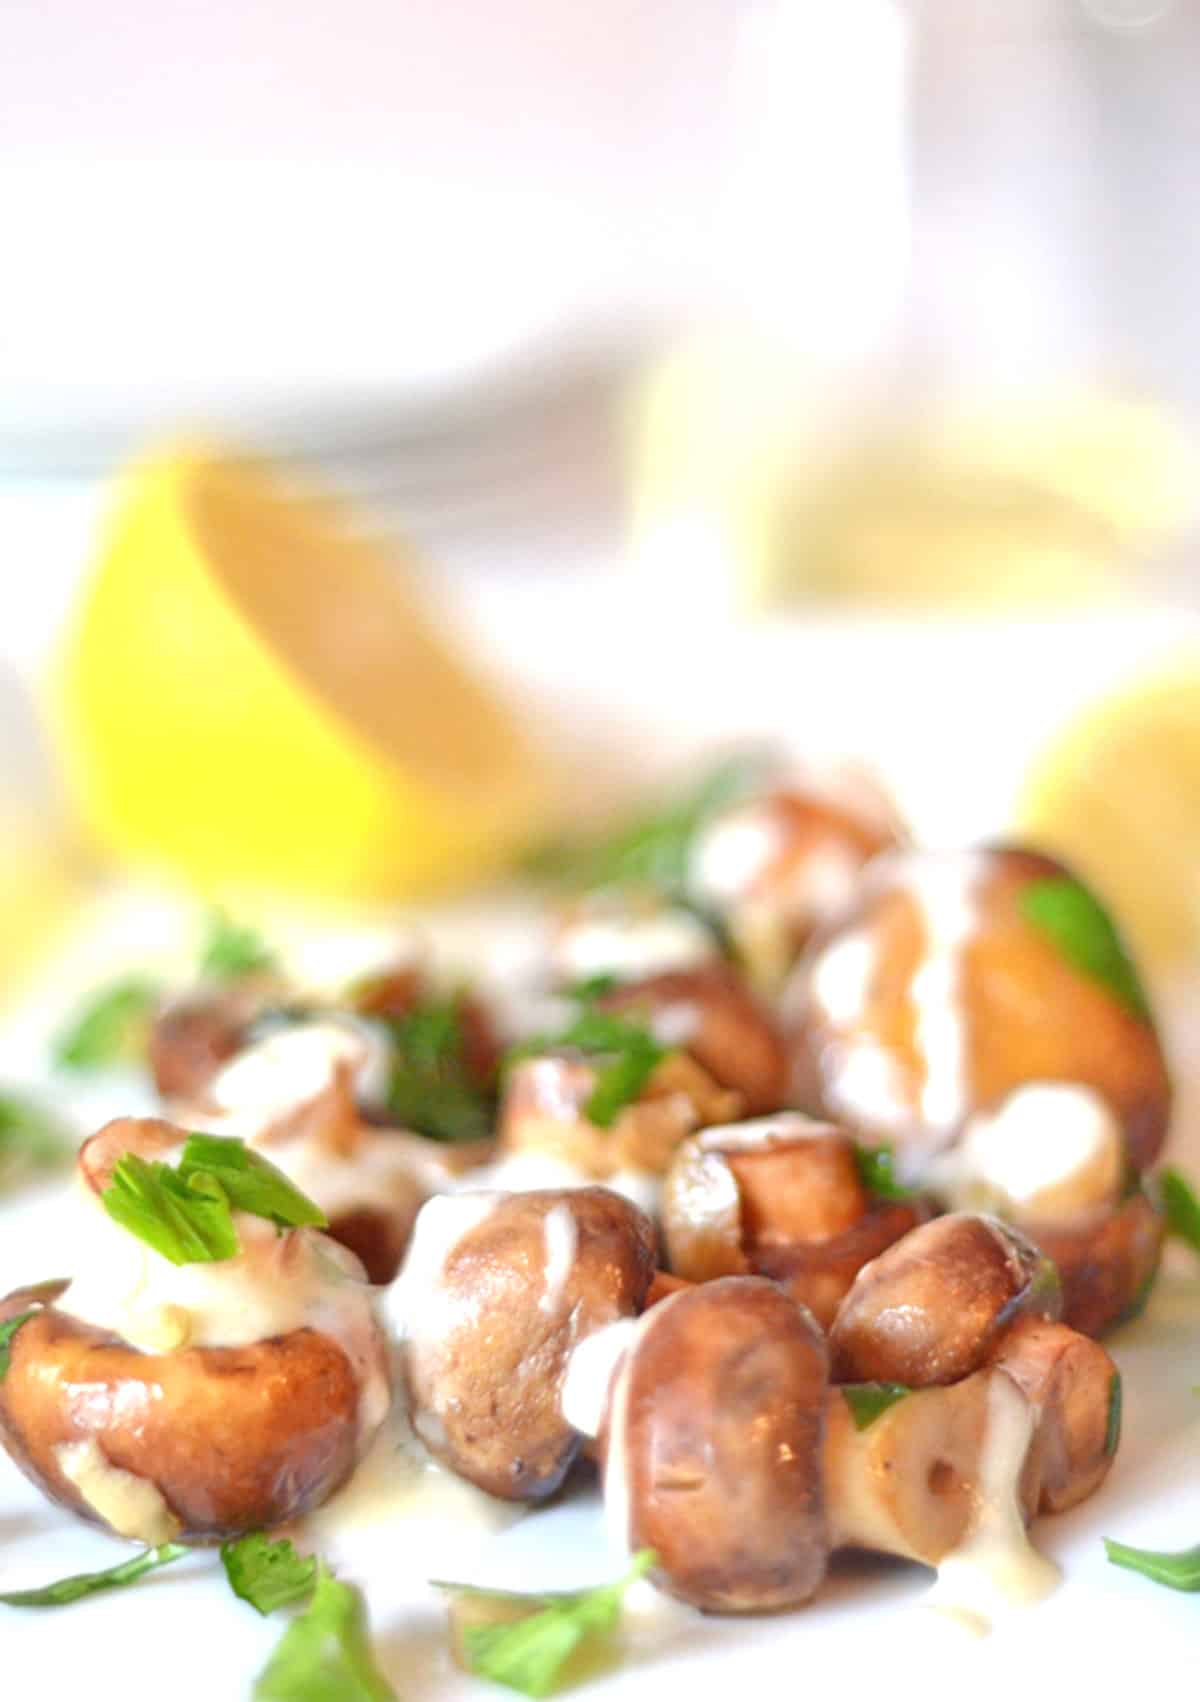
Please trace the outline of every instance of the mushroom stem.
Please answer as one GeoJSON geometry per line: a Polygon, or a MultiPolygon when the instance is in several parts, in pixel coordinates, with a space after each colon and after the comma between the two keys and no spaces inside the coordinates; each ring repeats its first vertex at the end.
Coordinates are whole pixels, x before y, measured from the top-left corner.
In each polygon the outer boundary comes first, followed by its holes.
{"type": "MultiPolygon", "coordinates": [[[[860,1430],[842,1389],[835,1387],[827,1395],[824,1456],[825,1492],[833,1547],[861,1547],[936,1565],[968,1539],[981,1511],[981,1487],[988,1473],[995,1432],[990,1416],[994,1371],[984,1370],[948,1386],[913,1391],[899,1399],[860,1430]]],[[[1032,1408],[1023,1447],[1012,1462],[1017,1497],[1024,1519],[1031,1517],[1037,1504],[1038,1482],[1031,1444],[1037,1417],[1032,1408]]]]}

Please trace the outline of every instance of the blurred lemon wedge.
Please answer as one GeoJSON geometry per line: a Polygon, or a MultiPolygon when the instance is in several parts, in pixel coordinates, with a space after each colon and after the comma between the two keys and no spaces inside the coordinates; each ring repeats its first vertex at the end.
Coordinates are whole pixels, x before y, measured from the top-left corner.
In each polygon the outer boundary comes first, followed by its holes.
{"type": "Polygon", "coordinates": [[[105,537],[56,661],[55,699],[68,779],[87,828],[107,851],[137,864],[171,868],[205,891],[235,884],[354,899],[421,892],[486,874],[546,829],[542,766],[506,705],[447,647],[423,608],[404,562],[365,539],[332,500],[297,489],[264,465],[201,449],[179,449],[138,463],[124,476],[105,537]]]}
{"type": "Polygon", "coordinates": [[[1200,653],[1181,657],[1113,692],[1071,721],[1033,765],[1017,800],[1017,823],[1024,836],[1069,860],[1107,899],[1140,960],[1150,969],[1165,971],[1200,964],[1200,653]]]}

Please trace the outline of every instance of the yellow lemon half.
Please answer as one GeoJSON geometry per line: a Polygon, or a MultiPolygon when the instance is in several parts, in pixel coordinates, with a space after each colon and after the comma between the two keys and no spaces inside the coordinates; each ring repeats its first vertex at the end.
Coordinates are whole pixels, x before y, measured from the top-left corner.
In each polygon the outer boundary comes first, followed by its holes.
{"type": "Polygon", "coordinates": [[[1017,821],[1024,836],[1069,860],[1107,899],[1139,958],[1150,968],[1165,970],[1200,966],[1200,656],[1187,656],[1112,693],[1068,725],[1033,766],[1017,802],[1017,821]]]}
{"type": "Polygon", "coordinates": [[[333,501],[294,489],[261,465],[214,453],[184,450],[149,458],[126,475],[99,554],[58,657],[56,697],[67,773],[86,825],[105,848],[126,860],[173,869],[205,890],[238,883],[347,898],[406,895],[485,874],[546,828],[541,765],[507,707],[454,655],[434,629],[400,562],[354,532],[333,501]]]}

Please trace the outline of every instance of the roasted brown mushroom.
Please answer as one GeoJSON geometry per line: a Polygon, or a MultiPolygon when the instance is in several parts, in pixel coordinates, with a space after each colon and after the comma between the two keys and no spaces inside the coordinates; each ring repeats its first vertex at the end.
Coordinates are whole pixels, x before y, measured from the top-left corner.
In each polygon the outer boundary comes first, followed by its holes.
{"type": "Polygon", "coordinates": [[[1109,1471],[1121,1437],[1121,1377],[1110,1357],[1098,1343],[1065,1324],[1024,1316],[1006,1333],[995,1350],[992,1363],[1005,1371],[1021,1389],[1039,1414],[1037,1440],[1038,1510],[1047,1514],[1065,1511],[1085,1500],[1097,1489],[1109,1471]]]}
{"type": "Polygon", "coordinates": [[[789,1084],[789,1056],[776,1017],[729,966],[718,964],[698,970],[667,972],[622,984],[599,996],[600,1008],[640,1015],[662,1040],[685,1050],[719,1086],[737,1094],[746,1114],[753,1115],[775,1111],[786,1102],[789,1084]]]}
{"type": "Polygon", "coordinates": [[[692,897],[722,919],[758,987],[775,990],[815,929],[840,913],[852,901],[864,868],[879,854],[903,842],[905,836],[892,807],[876,785],[861,775],[843,775],[837,784],[794,785],[733,804],[708,820],[692,845],[687,883],[692,897]]]}
{"type": "Polygon", "coordinates": [[[921,1200],[887,1200],[871,1196],[861,1174],[854,1141],[835,1126],[787,1112],[748,1123],[708,1129],[681,1144],[664,1184],[661,1213],[670,1270],[692,1281],[703,1282],[718,1276],[757,1273],[779,1281],[827,1327],[860,1268],[928,1216],[929,1205],[921,1200]]]}
{"type": "Polygon", "coordinates": [[[1076,1221],[1062,1223],[1029,1221],[1024,1231],[1053,1260],[1062,1283],[1062,1321],[1087,1335],[1099,1337],[1140,1312],[1159,1268],[1166,1231],[1165,1216],[1143,1191],[1136,1190],[1116,1206],[1081,1215],[1076,1221]]]}
{"type": "MultiPolygon", "coordinates": [[[[759,1278],[724,1278],[665,1297],[636,1324],[624,1324],[588,1340],[584,1385],[607,1363],[607,1401],[602,1418],[585,1424],[600,1431],[606,1505],[616,1536],[631,1546],[654,1548],[659,1585],[708,1612],[760,1611],[801,1603],[818,1588],[829,1553],[839,1547],[864,1547],[971,1574],[973,1561],[1000,1560],[992,1586],[1010,1598],[1042,1594],[1055,1572],[1028,1544],[1024,1528],[1038,1510],[1059,1511],[1094,1491],[1111,1465],[1120,1425],[1114,1419],[1115,1370],[1102,1348],[1059,1325],[1028,1317],[1008,1333],[995,1360],[952,1384],[917,1390],[880,1384],[828,1387],[824,1344],[810,1316],[759,1278]]],[[[581,1391],[568,1387],[572,1412],[584,1414],[581,1391]]]]}
{"type": "Polygon", "coordinates": [[[434,1456],[493,1495],[515,1500],[544,1498],[559,1488],[582,1442],[561,1412],[562,1386],[571,1352],[590,1334],[641,1309],[655,1268],[654,1228],[637,1207],[605,1188],[517,1193],[466,1193],[432,1199],[421,1212],[405,1267],[388,1300],[390,1313],[403,1337],[402,1358],[414,1428],[434,1456]]]}
{"type": "Polygon", "coordinates": [[[827,1367],[826,1346],[814,1321],[767,1280],[735,1276],[670,1295],[647,1313],[614,1382],[602,1445],[606,1504],[631,1548],[651,1547],[658,1557],[653,1577],[673,1595],[709,1611],[735,1613],[796,1606],[814,1594],[824,1575],[829,1547],[825,1518],[821,1451],[827,1367]]]}
{"type": "Polygon", "coordinates": [[[186,1137],[166,1123],[126,1119],[102,1131],[81,1149],[81,1267],[74,1281],[18,1292],[0,1304],[0,1322],[32,1313],[11,1338],[9,1368],[0,1386],[0,1439],[18,1466],[51,1497],[88,1519],[145,1542],[218,1540],[280,1524],[320,1504],[348,1477],[388,1411],[386,1353],[360,1267],[352,1256],[312,1229],[277,1231],[273,1224],[238,1213],[239,1255],[216,1263],[176,1266],[109,1220],[96,1198],[122,1153],[166,1160],[186,1137]]]}
{"type": "Polygon", "coordinates": [[[361,1257],[372,1283],[385,1284],[396,1275],[420,1206],[434,1193],[453,1186],[464,1172],[490,1156],[490,1143],[446,1144],[367,1122],[360,1105],[360,1084],[380,1067],[372,1035],[343,1021],[328,1019],[291,1024],[267,1035],[237,1054],[208,1084],[206,1106],[177,1109],[176,1116],[190,1128],[239,1136],[261,1151],[327,1213],[330,1234],[361,1257]]]}
{"type": "Polygon", "coordinates": [[[686,1053],[676,1052],[662,1060],[637,1098],[621,1110],[610,1127],[595,1124],[586,1112],[599,1075],[596,1064],[583,1058],[552,1054],[524,1059],[509,1071],[500,1109],[498,1155],[501,1161],[519,1155],[537,1155],[599,1181],[609,1181],[623,1172],[640,1173],[652,1182],[663,1174],[681,1140],[707,1124],[727,1121],[741,1106],[737,1097],[723,1090],[686,1053]]]}
{"type": "Polygon", "coordinates": [[[1032,851],[1009,848],[956,853],[895,853],[874,863],[854,908],[816,939],[784,996],[797,1059],[796,1089],[872,1143],[891,1143],[907,1176],[945,1191],[950,1203],[1006,1210],[1003,1197],[1028,1185],[1003,1163],[1008,1150],[1022,1145],[1051,1169],[1060,1209],[1114,1204],[1123,1185],[1125,1162],[1142,1171],[1158,1156],[1167,1127],[1171,1091],[1161,1047],[1135,975],[1104,910],[1062,864],[1032,851]],[[1071,1117],[1084,1146],[1075,1168],[1057,1177],[1054,1126],[1071,1117]],[[972,1137],[982,1138],[987,1157],[970,1164],[972,1137]],[[1115,1127],[1115,1158],[1108,1154],[1107,1116],[1115,1127]],[[1083,1193],[1076,1199],[1061,1184],[1077,1178],[1083,1193]],[[978,1198],[978,1187],[994,1187],[998,1198],[978,1198]]]}
{"type": "Polygon", "coordinates": [[[1057,1318],[1062,1300],[1056,1271],[1048,1259],[1014,1229],[984,1216],[961,1213],[938,1218],[911,1231],[861,1271],[837,1311],[829,1333],[835,1381],[851,1383],[877,1381],[917,1388],[956,1383],[981,1367],[1019,1316],[1057,1318]]]}
{"type": "Polygon", "coordinates": [[[148,1059],[156,1090],[164,1104],[174,1101],[201,1102],[212,1078],[244,1045],[254,1022],[280,993],[276,981],[248,976],[223,987],[203,991],[163,1004],[151,1025],[148,1043],[148,1059]]]}

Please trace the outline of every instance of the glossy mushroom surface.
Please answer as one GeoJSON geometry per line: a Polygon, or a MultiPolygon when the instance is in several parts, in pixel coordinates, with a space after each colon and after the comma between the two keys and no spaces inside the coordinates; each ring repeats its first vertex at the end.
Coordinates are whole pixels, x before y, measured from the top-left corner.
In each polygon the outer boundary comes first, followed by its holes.
{"type": "Polygon", "coordinates": [[[1005,1140],[1029,1139],[1036,1154],[1055,1138],[1041,1097],[1014,1099],[1040,1087],[1082,1095],[1112,1117],[1129,1164],[1140,1171],[1155,1160],[1165,1137],[1172,1094],[1162,1048],[1131,965],[1109,919],[1092,894],[1059,863],[1036,852],[1010,847],[979,851],[894,853],[874,863],[853,910],[816,939],[784,994],[796,1065],[795,1089],[873,1144],[892,1144],[908,1180],[932,1181],[935,1163],[953,1202],[955,1178],[943,1161],[965,1144],[973,1120],[1007,1114],[1005,1140]]]}
{"type": "Polygon", "coordinates": [[[672,1272],[699,1283],[717,1276],[755,1273],[769,1276],[779,1282],[827,1328],[859,1270],[928,1215],[928,1203],[918,1199],[900,1201],[874,1197],[864,1182],[854,1141],[836,1126],[784,1111],[773,1117],[706,1130],[680,1145],[665,1182],[661,1208],[665,1246],[672,1272]]]}
{"type": "Polygon", "coordinates": [[[401,1354],[414,1428],[436,1458],[490,1494],[513,1500],[545,1498],[561,1485],[582,1441],[561,1413],[562,1387],[571,1353],[587,1336],[641,1309],[655,1272],[655,1238],[652,1224],[635,1206],[605,1188],[511,1194],[468,1193],[431,1199],[421,1214],[405,1266],[388,1299],[389,1313],[402,1340],[401,1354]]]}
{"type": "Polygon", "coordinates": [[[385,1347],[358,1261],[313,1229],[276,1230],[270,1222],[235,1214],[242,1251],[232,1258],[202,1265],[175,1266],[108,1219],[97,1199],[124,1151],[151,1160],[168,1157],[185,1134],[157,1120],[123,1119],[86,1142],[80,1156],[80,1245],[84,1266],[74,1280],[16,1293],[0,1304],[0,1322],[33,1311],[11,1338],[8,1371],[0,1385],[0,1438],[13,1459],[46,1493],[84,1517],[146,1542],[220,1540],[284,1522],[318,1505],[349,1476],[386,1414],[390,1400],[385,1347]]]}
{"type": "Polygon", "coordinates": [[[958,1382],[982,1366],[1017,1318],[1028,1315],[1056,1319],[1062,1298],[1052,1263],[1018,1232],[996,1220],[972,1214],[951,1214],[917,1227],[863,1269],[839,1307],[829,1333],[835,1381],[851,1383],[878,1381],[918,1388],[958,1382]]]}
{"type": "Polygon", "coordinates": [[[828,1554],[821,1456],[827,1359],[824,1341],[812,1318],[764,1279],[734,1276],[667,1296],[647,1314],[616,1376],[603,1444],[606,1505],[620,1535],[634,1549],[650,1547],[658,1556],[654,1579],[671,1594],[707,1611],[727,1613],[767,1611],[800,1604],[812,1595],[823,1578],[828,1554]]]}

